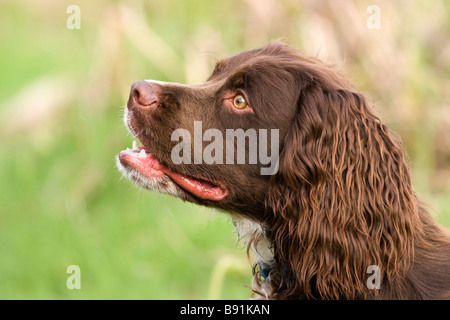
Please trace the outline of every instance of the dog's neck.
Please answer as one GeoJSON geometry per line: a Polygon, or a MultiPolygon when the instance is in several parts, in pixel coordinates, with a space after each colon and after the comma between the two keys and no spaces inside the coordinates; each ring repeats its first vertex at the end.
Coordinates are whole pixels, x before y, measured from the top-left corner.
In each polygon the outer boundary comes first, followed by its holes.
{"type": "Polygon", "coordinates": [[[272,289],[270,282],[270,274],[274,267],[274,256],[270,240],[266,237],[266,233],[264,229],[260,224],[239,216],[233,216],[233,223],[240,240],[250,248],[253,253],[255,258],[255,262],[253,266],[253,281],[252,286],[254,290],[258,295],[255,299],[268,299],[272,289]]]}
{"type": "Polygon", "coordinates": [[[235,227],[236,232],[238,233],[239,239],[241,241],[248,245],[249,243],[251,249],[254,254],[257,261],[261,261],[267,264],[273,264],[274,255],[271,246],[271,242],[266,236],[265,231],[261,225],[248,219],[234,216],[233,219],[233,223],[235,227]]]}

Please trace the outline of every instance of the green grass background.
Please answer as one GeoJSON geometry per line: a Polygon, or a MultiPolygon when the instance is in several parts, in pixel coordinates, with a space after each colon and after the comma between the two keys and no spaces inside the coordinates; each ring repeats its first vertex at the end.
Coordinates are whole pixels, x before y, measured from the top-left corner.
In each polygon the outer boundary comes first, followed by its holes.
{"type": "Polygon", "coordinates": [[[250,294],[251,274],[244,247],[238,243],[229,218],[220,212],[186,203],[174,198],[140,190],[122,178],[115,168],[115,155],[133,142],[122,123],[122,113],[131,83],[136,80],[147,79],[194,83],[205,79],[217,59],[243,50],[262,46],[272,38],[281,38],[309,54],[336,61],[352,81],[374,100],[376,111],[386,123],[401,135],[410,158],[415,189],[436,209],[435,216],[443,225],[450,226],[450,137],[448,133],[450,122],[450,36],[449,5],[447,1],[399,1],[394,4],[388,1],[239,1],[61,1],[0,1],[0,299],[247,299],[250,294]],[[370,30],[365,26],[368,4],[380,5],[382,30],[370,30]],[[69,30],[66,26],[68,4],[77,4],[81,10],[81,30],[69,30]],[[81,290],[69,290],[66,285],[68,265],[79,265],[81,270],[81,290]]]}

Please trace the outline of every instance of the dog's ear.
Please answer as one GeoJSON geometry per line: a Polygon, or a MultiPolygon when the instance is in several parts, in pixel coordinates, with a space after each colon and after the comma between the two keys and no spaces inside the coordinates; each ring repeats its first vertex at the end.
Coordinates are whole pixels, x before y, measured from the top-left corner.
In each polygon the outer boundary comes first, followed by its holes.
{"type": "Polygon", "coordinates": [[[419,224],[415,198],[401,144],[368,108],[365,97],[344,83],[338,88],[339,80],[334,73],[329,78],[325,71],[319,74],[311,69],[299,96],[296,116],[285,138],[279,161],[279,172],[272,177],[266,201],[266,214],[276,262],[277,273],[273,275],[276,297],[359,298],[374,294],[377,290],[370,290],[366,284],[371,266],[375,265],[381,271],[380,276],[387,281],[407,270],[413,253],[413,240],[419,224]]]}

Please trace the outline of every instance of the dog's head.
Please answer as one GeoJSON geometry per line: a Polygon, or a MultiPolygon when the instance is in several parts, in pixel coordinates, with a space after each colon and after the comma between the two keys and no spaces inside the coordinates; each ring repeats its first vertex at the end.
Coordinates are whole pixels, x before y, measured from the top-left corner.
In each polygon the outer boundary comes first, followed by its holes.
{"type": "Polygon", "coordinates": [[[298,60],[298,53],[284,45],[274,42],[263,48],[245,52],[219,61],[209,79],[201,85],[188,85],[148,80],[133,82],[125,114],[125,122],[141,144],[120,153],[118,157],[118,168],[129,178],[144,188],[171,194],[189,201],[252,216],[261,216],[264,211],[264,198],[268,188],[270,176],[278,171],[278,155],[295,114],[300,87],[292,62],[298,60]]]}
{"type": "Polygon", "coordinates": [[[300,150],[283,150],[285,142],[297,139],[296,132],[292,127],[304,122],[304,130],[315,136],[319,112],[328,112],[320,104],[320,96],[329,92],[351,88],[346,81],[331,68],[318,60],[304,55],[289,46],[276,42],[270,42],[267,46],[246,52],[218,61],[209,79],[204,84],[192,85],[146,80],[133,83],[125,112],[125,122],[140,144],[121,152],[117,159],[118,166],[124,175],[144,188],[174,195],[182,199],[240,214],[261,221],[266,209],[265,201],[269,185],[275,181],[274,175],[282,175],[290,170],[294,157],[300,150]],[[315,111],[299,115],[302,109],[315,111]]]}

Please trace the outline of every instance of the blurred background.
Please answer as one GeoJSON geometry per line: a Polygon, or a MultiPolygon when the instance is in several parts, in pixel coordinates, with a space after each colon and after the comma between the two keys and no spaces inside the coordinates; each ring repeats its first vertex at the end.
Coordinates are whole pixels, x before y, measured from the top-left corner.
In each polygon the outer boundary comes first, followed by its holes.
{"type": "Polygon", "coordinates": [[[140,1],[60,1],[0,0],[0,299],[246,299],[250,296],[251,270],[243,244],[237,242],[230,219],[217,211],[188,204],[174,198],[140,190],[122,178],[115,168],[115,155],[133,142],[122,122],[122,112],[133,80],[154,79],[195,84],[206,80],[216,60],[241,51],[263,46],[271,39],[281,39],[311,55],[333,63],[373,101],[375,112],[401,136],[410,159],[415,190],[434,207],[437,220],[450,228],[450,2],[417,0],[381,1],[314,0],[140,1]],[[81,290],[69,290],[66,285],[69,265],[79,265],[81,272],[81,290]],[[79,29],[71,29],[76,20],[68,7],[73,4],[80,8],[79,29]]]}

